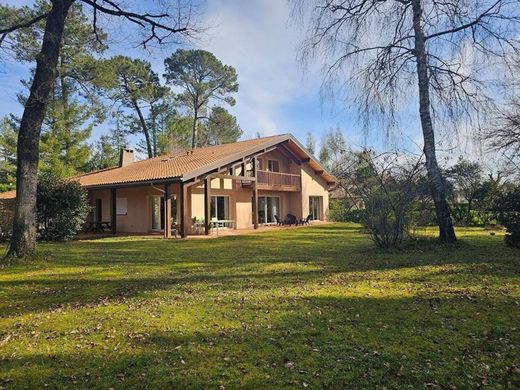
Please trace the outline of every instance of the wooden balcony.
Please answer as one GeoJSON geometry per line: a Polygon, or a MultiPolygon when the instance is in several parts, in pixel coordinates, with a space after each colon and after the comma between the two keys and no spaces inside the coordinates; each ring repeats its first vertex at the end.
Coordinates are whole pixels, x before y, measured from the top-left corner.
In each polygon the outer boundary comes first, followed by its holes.
{"type": "Polygon", "coordinates": [[[260,190],[295,191],[294,192],[300,191],[301,187],[301,179],[300,175],[291,174],[258,170],[257,173],[257,188],[260,190]]]}

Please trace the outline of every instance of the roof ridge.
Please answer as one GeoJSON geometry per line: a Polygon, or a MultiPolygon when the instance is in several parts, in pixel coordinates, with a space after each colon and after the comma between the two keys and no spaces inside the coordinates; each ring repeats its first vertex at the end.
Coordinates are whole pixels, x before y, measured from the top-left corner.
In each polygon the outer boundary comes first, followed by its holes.
{"type": "Polygon", "coordinates": [[[170,158],[182,156],[186,155],[190,152],[198,152],[210,149],[215,149],[221,147],[228,146],[234,144],[241,144],[246,142],[250,142],[262,140],[267,140],[271,138],[279,138],[289,136],[288,132],[283,134],[273,135],[270,136],[254,138],[245,140],[241,140],[234,142],[225,143],[216,145],[211,145],[202,147],[190,148],[183,151],[178,151],[174,153],[167,153],[156,156],[151,158],[135,161],[133,164],[158,159],[170,158]]]}
{"type": "Polygon", "coordinates": [[[70,177],[67,179],[74,179],[86,176],[93,174],[96,174],[101,172],[108,171],[113,169],[120,168],[117,166],[113,166],[115,167],[110,167],[92,171],[76,175],[70,177]]]}

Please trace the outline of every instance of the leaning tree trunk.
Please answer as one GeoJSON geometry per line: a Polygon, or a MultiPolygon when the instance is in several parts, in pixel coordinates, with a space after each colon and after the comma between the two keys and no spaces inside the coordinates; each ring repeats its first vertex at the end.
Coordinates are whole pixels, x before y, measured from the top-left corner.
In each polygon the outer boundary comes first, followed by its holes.
{"type": "Polygon", "coordinates": [[[439,229],[440,240],[448,242],[456,241],[456,237],[453,226],[446,195],[445,187],[441,172],[437,162],[436,153],[434,132],[431,118],[427,59],[424,32],[422,22],[422,13],[421,0],[412,0],[413,16],[413,22],[415,37],[415,49],[414,53],[417,61],[418,82],[420,103],[420,116],[424,141],[424,152],[426,159],[426,165],[432,194],[436,210],[436,213],[439,229]]]}
{"type": "Polygon", "coordinates": [[[132,103],[138,115],[141,126],[144,134],[147,147],[148,158],[149,157],[150,158],[154,157],[148,126],[147,127],[146,121],[137,101],[134,99],[132,99],[132,103]]]}
{"type": "Polygon", "coordinates": [[[49,96],[54,84],[65,20],[73,0],[53,0],[51,9],[47,17],[45,31],[41,51],[37,57],[34,78],[30,90],[30,95],[25,105],[18,136],[17,151],[17,170],[16,201],[13,225],[13,234],[10,244],[8,256],[20,258],[29,255],[34,251],[36,242],[36,205],[37,175],[39,156],[39,142],[42,123],[44,118],[49,96]]]}

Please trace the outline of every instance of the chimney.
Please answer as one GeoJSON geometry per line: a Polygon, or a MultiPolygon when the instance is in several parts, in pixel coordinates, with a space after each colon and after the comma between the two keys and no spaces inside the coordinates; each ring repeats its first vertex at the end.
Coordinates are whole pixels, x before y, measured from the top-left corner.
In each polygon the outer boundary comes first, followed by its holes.
{"type": "Polygon", "coordinates": [[[132,149],[122,148],[120,154],[119,167],[124,167],[133,163],[134,161],[134,152],[132,149]]]}

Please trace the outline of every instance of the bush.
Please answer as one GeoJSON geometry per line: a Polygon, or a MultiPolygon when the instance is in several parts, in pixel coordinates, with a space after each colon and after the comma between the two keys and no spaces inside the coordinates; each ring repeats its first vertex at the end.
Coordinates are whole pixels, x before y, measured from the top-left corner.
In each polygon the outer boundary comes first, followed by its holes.
{"type": "Polygon", "coordinates": [[[347,222],[362,223],[364,210],[355,208],[352,208],[352,202],[346,196],[345,198],[331,199],[329,205],[329,217],[330,221],[337,222],[347,222]]]}
{"type": "Polygon", "coordinates": [[[520,248],[520,186],[515,186],[503,194],[496,200],[494,209],[497,213],[497,217],[499,221],[506,229],[507,233],[505,236],[505,243],[509,246],[520,248]]]}
{"type": "Polygon", "coordinates": [[[387,186],[384,191],[375,191],[368,196],[365,201],[365,209],[363,221],[363,225],[367,229],[376,245],[382,248],[387,248],[396,247],[400,245],[406,233],[407,221],[406,215],[412,201],[406,197],[399,198],[400,191],[396,188],[400,186],[387,186]]]}
{"type": "Polygon", "coordinates": [[[0,242],[8,241],[11,235],[13,221],[13,217],[15,205],[15,199],[0,199],[0,242]]]}
{"type": "Polygon", "coordinates": [[[37,193],[37,214],[40,237],[47,240],[65,240],[70,239],[76,235],[81,229],[89,212],[89,207],[87,195],[87,191],[79,186],[79,182],[60,179],[51,175],[42,175],[39,179],[37,193]]]}

